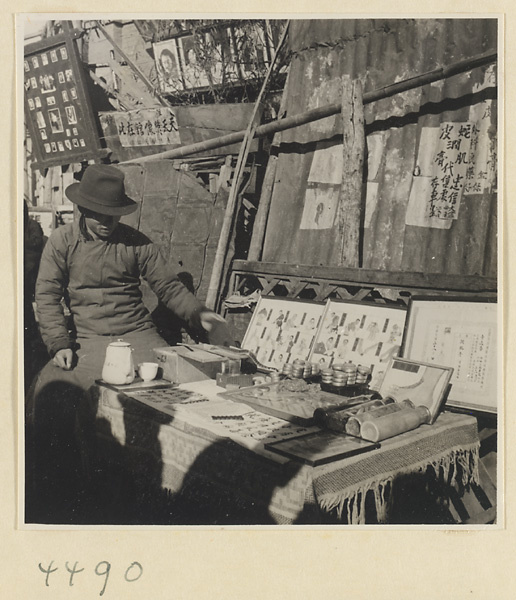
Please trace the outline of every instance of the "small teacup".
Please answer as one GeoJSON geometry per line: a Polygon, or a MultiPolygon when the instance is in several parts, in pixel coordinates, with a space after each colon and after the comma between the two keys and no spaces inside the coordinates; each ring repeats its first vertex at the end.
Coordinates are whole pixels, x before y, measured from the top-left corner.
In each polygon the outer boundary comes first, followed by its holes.
{"type": "Polygon", "coordinates": [[[150,362],[146,362],[139,364],[139,374],[143,381],[149,381],[153,380],[156,376],[158,371],[158,363],[150,362]]]}

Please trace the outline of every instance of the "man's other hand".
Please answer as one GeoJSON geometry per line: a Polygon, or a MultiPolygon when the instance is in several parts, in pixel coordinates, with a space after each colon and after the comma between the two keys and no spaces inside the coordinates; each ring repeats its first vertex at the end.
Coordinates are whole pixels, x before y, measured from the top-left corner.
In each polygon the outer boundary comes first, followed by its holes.
{"type": "Polygon", "coordinates": [[[70,370],[72,367],[73,355],[73,351],[70,349],[60,349],[55,355],[53,359],[54,364],[64,370],[70,370]]]}
{"type": "Polygon", "coordinates": [[[229,346],[234,345],[234,340],[231,334],[227,323],[223,317],[211,311],[203,311],[200,315],[201,326],[208,332],[209,343],[214,345],[223,346],[229,346]]]}

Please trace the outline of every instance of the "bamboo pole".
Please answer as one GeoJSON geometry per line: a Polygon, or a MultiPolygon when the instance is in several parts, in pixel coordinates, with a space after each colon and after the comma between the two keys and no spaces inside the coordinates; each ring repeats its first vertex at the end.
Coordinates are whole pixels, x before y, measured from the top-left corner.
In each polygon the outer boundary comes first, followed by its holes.
{"type": "MultiPolygon", "coordinates": [[[[364,93],[363,98],[364,105],[437,81],[492,63],[497,61],[497,52],[464,60],[390,85],[373,91],[364,93]]],[[[201,142],[159,153],[126,161],[120,164],[135,163],[141,163],[155,160],[174,159],[231,145],[242,141],[247,131],[243,130],[201,142]]],[[[258,127],[255,133],[255,137],[264,137],[277,132],[285,130],[341,113],[342,104],[338,103],[316,108],[297,115],[274,121],[258,127]]]]}
{"type": "Polygon", "coordinates": [[[234,172],[222,227],[220,234],[209,286],[206,299],[206,307],[216,309],[217,297],[223,276],[223,271],[230,234],[235,215],[241,178],[249,153],[254,136],[263,112],[263,100],[269,81],[289,28],[289,22],[287,22],[275,52],[274,57],[269,66],[254,107],[252,116],[248,126],[242,143],[234,172]]]}

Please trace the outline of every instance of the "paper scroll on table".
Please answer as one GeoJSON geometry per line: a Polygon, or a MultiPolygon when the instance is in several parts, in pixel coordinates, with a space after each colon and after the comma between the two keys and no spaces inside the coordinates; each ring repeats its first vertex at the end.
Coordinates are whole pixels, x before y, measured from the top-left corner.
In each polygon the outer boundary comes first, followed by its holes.
{"type": "Polygon", "coordinates": [[[371,441],[377,442],[416,428],[422,424],[430,422],[430,414],[427,408],[423,406],[416,407],[409,401],[395,402],[391,399],[381,400],[377,399],[355,407],[330,410],[317,410],[314,415],[318,423],[333,431],[342,432],[371,441]]]}

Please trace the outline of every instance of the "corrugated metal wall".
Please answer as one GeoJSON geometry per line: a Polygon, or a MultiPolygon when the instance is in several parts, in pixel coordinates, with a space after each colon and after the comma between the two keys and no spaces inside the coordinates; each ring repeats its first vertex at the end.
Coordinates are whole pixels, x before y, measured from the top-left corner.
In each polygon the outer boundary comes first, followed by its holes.
{"type": "MultiPolygon", "coordinates": [[[[361,267],[391,271],[408,271],[496,276],[496,186],[486,187],[482,192],[462,196],[458,216],[447,229],[406,224],[409,199],[417,176],[416,169],[422,131],[447,122],[461,123],[478,120],[482,111],[487,119],[490,139],[496,132],[496,83],[487,81],[493,69],[481,68],[365,106],[367,157],[368,168],[364,185],[364,221],[362,230],[361,267]]],[[[341,77],[345,74],[362,81],[364,93],[482,53],[497,51],[497,22],[493,19],[363,20],[292,21],[290,39],[294,54],[289,81],[287,115],[294,115],[311,108],[341,101],[341,77]]],[[[271,262],[314,265],[338,265],[336,227],[307,227],[307,221],[316,214],[307,210],[307,192],[313,196],[336,185],[331,162],[341,147],[342,132],[341,117],[337,115],[283,133],[262,259],[271,262]]]]}

